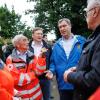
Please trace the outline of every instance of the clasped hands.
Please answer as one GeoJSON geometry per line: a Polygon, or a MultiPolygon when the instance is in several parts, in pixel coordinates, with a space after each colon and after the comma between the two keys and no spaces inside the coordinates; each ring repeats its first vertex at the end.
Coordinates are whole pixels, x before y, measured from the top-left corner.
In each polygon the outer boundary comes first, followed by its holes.
{"type": "MultiPolygon", "coordinates": [[[[64,72],[63,77],[65,82],[67,82],[67,80],[68,74],[76,71],[76,67],[72,67],[70,68],[64,72]]],[[[53,77],[53,73],[49,70],[47,70],[46,72],[45,70],[46,76],[48,79],[52,79],[53,77]]]]}
{"type": "Polygon", "coordinates": [[[63,77],[65,82],[68,82],[68,74],[69,74],[76,71],[76,67],[72,67],[70,68],[64,72],[63,77]]]}

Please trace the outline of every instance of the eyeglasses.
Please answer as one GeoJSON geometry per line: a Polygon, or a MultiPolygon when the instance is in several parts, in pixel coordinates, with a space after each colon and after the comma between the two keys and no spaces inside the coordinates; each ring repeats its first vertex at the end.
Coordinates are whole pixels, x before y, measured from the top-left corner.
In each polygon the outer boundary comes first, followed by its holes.
{"type": "Polygon", "coordinates": [[[85,9],[85,13],[84,14],[85,18],[87,18],[87,14],[91,11],[97,7],[95,7],[90,9],[89,10],[85,9]]]}

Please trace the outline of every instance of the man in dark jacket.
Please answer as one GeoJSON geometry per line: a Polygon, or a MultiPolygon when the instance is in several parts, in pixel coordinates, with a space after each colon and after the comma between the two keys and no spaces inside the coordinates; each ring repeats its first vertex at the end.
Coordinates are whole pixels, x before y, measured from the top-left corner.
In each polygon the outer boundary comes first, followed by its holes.
{"type": "Polygon", "coordinates": [[[67,70],[66,72],[65,70],[64,76],[64,80],[67,82],[74,84],[75,88],[74,96],[73,100],[88,100],[88,98],[100,85],[100,0],[88,0],[88,4],[86,10],[85,8],[86,14],[86,20],[88,25],[88,29],[89,29],[93,30],[93,34],[88,38],[86,43],[85,44],[83,48],[83,50],[78,66],[76,70],[74,69],[76,68],[71,69],[73,68],[67,70]]]}
{"type": "MultiPolygon", "coordinates": [[[[32,34],[32,42],[31,40],[29,46],[30,44],[30,50],[34,52],[34,55],[37,59],[42,50],[44,51],[45,50],[47,51],[43,54],[46,56],[46,68],[47,66],[46,70],[49,68],[50,60],[51,51],[52,49],[50,45],[49,45],[44,41],[43,40],[43,29],[39,27],[37,27],[33,29],[32,34]]],[[[43,100],[50,100],[50,80],[49,80],[45,77],[45,73],[39,76],[38,77],[40,81],[41,88],[43,93],[43,100]]]]}

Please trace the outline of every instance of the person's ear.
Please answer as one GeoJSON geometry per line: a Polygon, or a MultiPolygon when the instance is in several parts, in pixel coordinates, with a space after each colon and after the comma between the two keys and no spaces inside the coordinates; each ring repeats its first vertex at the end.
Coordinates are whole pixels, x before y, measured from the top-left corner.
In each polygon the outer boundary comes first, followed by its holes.
{"type": "Polygon", "coordinates": [[[93,16],[95,19],[99,14],[100,12],[100,8],[98,7],[96,7],[94,11],[93,16]]]}

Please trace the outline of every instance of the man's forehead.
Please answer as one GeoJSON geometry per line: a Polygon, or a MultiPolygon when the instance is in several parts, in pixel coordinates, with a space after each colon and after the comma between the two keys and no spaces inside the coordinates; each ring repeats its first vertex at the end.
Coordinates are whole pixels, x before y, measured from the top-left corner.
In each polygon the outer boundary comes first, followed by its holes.
{"type": "Polygon", "coordinates": [[[60,22],[58,26],[62,25],[63,24],[69,24],[64,20],[61,22],[60,22]]]}
{"type": "Polygon", "coordinates": [[[60,23],[59,23],[58,27],[67,26],[71,26],[68,22],[64,21],[60,23]]]}
{"type": "Polygon", "coordinates": [[[33,33],[38,33],[43,32],[43,31],[39,29],[40,30],[37,30],[33,33]]]}

